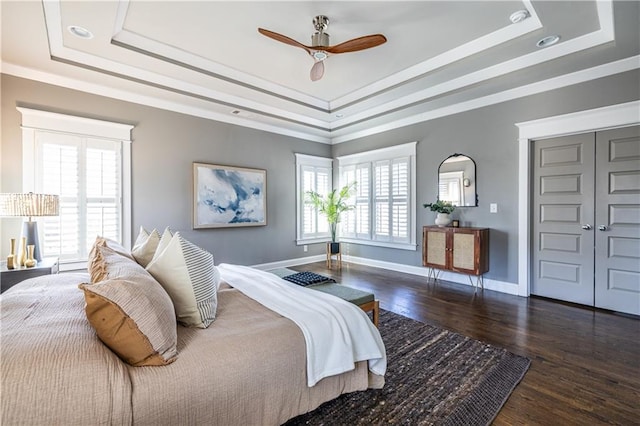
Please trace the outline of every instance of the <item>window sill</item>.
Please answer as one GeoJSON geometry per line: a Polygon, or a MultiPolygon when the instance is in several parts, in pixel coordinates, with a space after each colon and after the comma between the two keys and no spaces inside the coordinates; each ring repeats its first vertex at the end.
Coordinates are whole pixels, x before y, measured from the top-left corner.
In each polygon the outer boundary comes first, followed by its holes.
{"type": "Polygon", "coordinates": [[[300,245],[317,244],[329,242],[331,241],[330,237],[325,237],[321,238],[317,238],[303,239],[296,240],[296,245],[300,245]]]}
{"type": "Polygon", "coordinates": [[[376,241],[355,239],[341,237],[338,242],[346,243],[363,245],[379,247],[389,248],[402,250],[413,251],[417,251],[417,244],[413,243],[396,243],[376,241]]]}
{"type": "Polygon", "coordinates": [[[59,264],[59,272],[76,272],[80,271],[87,272],[87,260],[79,260],[77,261],[61,261],[59,264]]]}

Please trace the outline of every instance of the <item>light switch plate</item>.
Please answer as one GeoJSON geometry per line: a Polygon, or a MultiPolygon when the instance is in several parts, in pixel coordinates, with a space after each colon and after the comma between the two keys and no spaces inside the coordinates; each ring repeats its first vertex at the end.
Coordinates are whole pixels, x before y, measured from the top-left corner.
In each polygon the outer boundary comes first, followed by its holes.
{"type": "Polygon", "coordinates": [[[490,213],[497,213],[498,211],[498,207],[497,203],[491,203],[490,206],[490,213]]]}

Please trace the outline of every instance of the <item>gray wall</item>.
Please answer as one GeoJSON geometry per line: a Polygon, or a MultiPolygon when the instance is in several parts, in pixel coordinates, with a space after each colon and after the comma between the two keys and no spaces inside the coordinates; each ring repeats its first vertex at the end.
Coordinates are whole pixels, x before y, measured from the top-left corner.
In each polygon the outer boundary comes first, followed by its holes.
{"type": "MultiPolygon", "coordinates": [[[[302,246],[296,246],[295,179],[295,152],[330,157],[330,146],[199,118],[84,93],[2,74],[2,136],[1,165],[2,171],[1,192],[22,192],[21,116],[15,106],[22,106],[136,125],[132,133],[132,196],[134,240],[140,225],[161,230],[167,225],[184,234],[186,238],[212,252],[216,263],[229,262],[244,264],[258,264],[325,253],[322,245],[309,246],[309,252],[304,253],[302,246]],[[216,164],[267,169],[267,226],[219,229],[192,230],[192,165],[194,161],[216,164]]],[[[1,252],[2,258],[8,254],[9,238],[20,236],[20,219],[2,219],[1,252]]]]}
{"type": "Polygon", "coordinates": [[[490,239],[490,272],[485,275],[489,279],[513,283],[518,283],[518,129],[514,124],[520,122],[626,102],[640,99],[640,72],[634,71],[561,89],[421,123],[333,146],[332,156],[340,156],[402,143],[417,141],[417,241],[419,246],[416,252],[352,244],[347,247],[348,254],[361,257],[416,266],[421,265],[422,226],[434,224],[435,213],[421,206],[438,198],[437,173],[439,164],[452,153],[462,153],[475,160],[479,207],[457,208],[452,217],[460,219],[461,225],[491,228],[490,239]],[[498,203],[498,214],[489,213],[489,203],[498,203]]]}
{"type": "MultiPolygon", "coordinates": [[[[308,254],[295,244],[295,152],[325,156],[339,156],[417,140],[417,242],[421,244],[421,227],[433,223],[436,214],[421,207],[422,203],[433,201],[437,196],[437,167],[446,157],[455,152],[463,153],[476,160],[479,207],[459,208],[454,215],[465,225],[491,228],[491,269],[486,278],[517,283],[518,205],[518,131],[514,123],[640,99],[640,72],[634,71],[434,120],[332,146],[325,145],[197,118],[3,75],[1,83],[2,99],[1,191],[7,192],[21,191],[21,148],[20,115],[14,107],[23,106],[133,124],[133,225],[160,228],[169,225],[185,234],[187,238],[213,252],[216,262],[255,264],[289,259],[323,253],[323,245],[310,245],[308,254]],[[264,227],[191,231],[191,166],[193,161],[267,169],[268,186],[268,225],[264,227]],[[498,203],[498,214],[489,214],[489,203],[498,203]]],[[[416,266],[421,266],[421,246],[415,252],[349,244],[345,254],[416,266]]],[[[7,256],[9,236],[19,235],[19,220],[3,219],[3,231],[0,239],[2,256],[7,256]]]]}

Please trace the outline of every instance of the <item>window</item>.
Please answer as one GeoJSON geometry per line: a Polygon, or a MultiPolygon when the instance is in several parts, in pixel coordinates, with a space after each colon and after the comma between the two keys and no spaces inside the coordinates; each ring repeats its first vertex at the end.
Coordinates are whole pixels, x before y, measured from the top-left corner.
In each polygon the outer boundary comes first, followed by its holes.
{"type": "Polygon", "coordinates": [[[328,158],[318,157],[301,154],[296,154],[297,184],[297,244],[304,244],[325,241],[330,238],[330,233],[328,224],[325,217],[318,213],[314,206],[309,202],[305,194],[309,191],[314,191],[324,196],[332,189],[332,160],[328,158]]]}
{"type": "Polygon", "coordinates": [[[415,223],[415,160],[416,142],[388,148],[351,155],[338,158],[341,185],[356,181],[357,185],[356,194],[348,201],[356,208],[346,214],[342,222],[342,232],[341,237],[342,241],[412,250],[416,250],[415,223]]]}
{"type": "Polygon", "coordinates": [[[371,235],[369,224],[370,214],[369,198],[370,196],[370,164],[358,164],[360,165],[347,166],[342,170],[341,183],[346,184],[353,182],[357,182],[355,194],[347,203],[354,205],[354,209],[342,214],[342,236],[353,237],[366,240],[370,239],[371,235]]]}
{"type": "Polygon", "coordinates": [[[441,172],[439,175],[439,198],[443,201],[448,201],[457,206],[461,206],[465,205],[463,186],[463,181],[464,171],[458,171],[456,172],[441,172]]]}
{"type": "Polygon", "coordinates": [[[101,235],[115,240],[128,247],[131,241],[130,210],[130,160],[129,137],[131,126],[20,108],[23,115],[23,190],[60,195],[60,216],[42,218],[39,225],[43,256],[59,256],[62,269],[72,269],[78,264],[84,264],[96,236],[101,235]],[[119,140],[113,137],[124,137],[119,140]]]}

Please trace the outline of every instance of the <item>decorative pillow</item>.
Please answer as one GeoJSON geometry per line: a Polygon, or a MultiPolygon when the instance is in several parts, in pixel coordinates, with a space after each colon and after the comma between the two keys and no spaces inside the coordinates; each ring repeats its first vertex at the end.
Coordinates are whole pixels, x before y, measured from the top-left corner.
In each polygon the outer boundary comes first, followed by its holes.
{"type": "Polygon", "coordinates": [[[166,248],[173,237],[174,234],[172,230],[168,227],[166,227],[161,237],[153,257],[152,261],[156,259],[166,248]]]}
{"type": "Polygon", "coordinates": [[[108,247],[117,253],[132,260],[135,260],[129,251],[116,241],[102,236],[97,236],[95,241],[90,251],[88,258],[88,268],[91,268],[92,261],[95,261],[95,251],[97,246],[108,247]]]}
{"type": "Polygon", "coordinates": [[[79,288],[84,291],[86,305],[85,309],[87,317],[101,341],[126,362],[133,366],[154,366],[167,365],[177,358],[177,325],[173,306],[169,297],[162,287],[151,276],[142,274],[134,279],[113,279],[94,284],[80,284],[79,288]]]}
{"type": "Polygon", "coordinates": [[[144,267],[146,267],[152,259],[155,253],[161,237],[156,228],[149,233],[141,225],[139,234],[133,247],[131,253],[137,262],[144,267]]]}
{"type": "Polygon", "coordinates": [[[94,283],[109,279],[131,279],[141,274],[149,276],[149,273],[133,259],[125,257],[106,246],[97,245],[94,250],[93,259],[90,263],[88,270],[91,277],[91,282],[94,283]]]}
{"type": "Polygon", "coordinates": [[[214,321],[217,308],[217,288],[220,277],[214,264],[212,254],[200,248],[183,238],[177,231],[163,252],[152,262],[146,268],[165,289],[173,302],[178,321],[187,326],[206,328],[214,321]]]}

